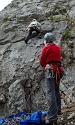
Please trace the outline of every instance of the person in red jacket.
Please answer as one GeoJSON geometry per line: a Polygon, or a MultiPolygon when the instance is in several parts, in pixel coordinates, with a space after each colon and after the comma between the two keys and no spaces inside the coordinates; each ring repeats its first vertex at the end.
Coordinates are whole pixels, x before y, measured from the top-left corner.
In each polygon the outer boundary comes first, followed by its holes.
{"type": "Polygon", "coordinates": [[[46,124],[51,125],[57,125],[57,116],[61,111],[61,100],[60,95],[59,84],[56,82],[58,82],[56,78],[57,77],[59,76],[57,75],[61,75],[59,74],[61,73],[57,74],[58,72],[62,72],[61,61],[61,52],[60,47],[53,42],[54,41],[54,37],[52,33],[46,33],[44,37],[44,43],[45,45],[42,50],[40,57],[40,65],[44,68],[45,74],[45,78],[47,90],[47,94],[48,106],[48,110],[46,124]]]}

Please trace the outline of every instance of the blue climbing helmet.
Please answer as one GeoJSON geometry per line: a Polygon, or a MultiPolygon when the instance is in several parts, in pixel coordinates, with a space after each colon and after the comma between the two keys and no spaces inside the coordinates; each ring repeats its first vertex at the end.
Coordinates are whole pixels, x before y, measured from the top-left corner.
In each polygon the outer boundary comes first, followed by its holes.
{"type": "Polygon", "coordinates": [[[54,35],[51,33],[49,32],[45,34],[44,39],[46,42],[47,43],[52,43],[55,39],[54,35]]]}

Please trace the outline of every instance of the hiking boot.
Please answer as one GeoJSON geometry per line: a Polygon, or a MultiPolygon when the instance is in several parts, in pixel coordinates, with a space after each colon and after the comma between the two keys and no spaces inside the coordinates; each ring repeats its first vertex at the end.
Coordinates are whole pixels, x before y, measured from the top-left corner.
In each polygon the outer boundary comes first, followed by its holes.
{"type": "Polygon", "coordinates": [[[48,125],[57,125],[57,121],[53,122],[52,122],[48,125]]]}
{"type": "Polygon", "coordinates": [[[45,119],[41,119],[40,125],[47,125],[45,123],[45,119]]]}
{"type": "Polygon", "coordinates": [[[52,121],[46,120],[45,123],[45,125],[57,125],[57,121],[52,121]]]}
{"type": "Polygon", "coordinates": [[[48,123],[46,120],[45,125],[57,125],[57,121],[51,121],[50,123],[48,119],[48,123]]]}

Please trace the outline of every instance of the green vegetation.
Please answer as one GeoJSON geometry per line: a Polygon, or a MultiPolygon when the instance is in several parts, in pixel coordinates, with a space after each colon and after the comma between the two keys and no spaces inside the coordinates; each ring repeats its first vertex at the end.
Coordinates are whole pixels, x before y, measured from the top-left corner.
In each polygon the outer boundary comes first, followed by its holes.
{"type": "Polygon", "coordinates": [[[66,20],[67,22],[68,20],[69,24],[71,27],[75,25],[75,21],[68,15],[66,9],[66,5],[65,7],[63,3],[66,1],[63,2],[59,1],[61,2],[57,2],[52,9],[52,11],[50,11],[49,15],[48,13],[48,18],[53,22],[57,22],[66,20]]]}
{"type": "Polygon", "coordinates": [[[9,15],[8,13],[5,13],[4,18],[2,24],[2,26],[6,27],[7,25],[7,23],[9,15]]]}
{"type": "Polygon", "coordinates": [[[7,26],[7,23],[5,21],[2,25],[5,27],[7,26]]]}
{"type": "Polygon", "coordinates": [[[50,16],[50,20],[53,22],[57,22],[67,20],[67,17],[64,15],[58,15],[54,16],[50,16]]]}
{"type": "Polygon", "coordinates": [[[62,14],[66,13],[66,9],[61,2],[57,3],[56,3],[54,7],[54,12],[56,12],[56,11],[62,14]]]}
{"type": "Polygon", "coordinates": [[[4,21],[5,23],[8,19],[9,15],[7,12],[4,16],[4,21]]]}
{"type": "Polygon", "coordinates": [[[64,32],[63,31],[62,38],[63,41],[70,39],[68,38],[71,38],[71,31],[72,30],[68,29],[64,32]]]}
{"type": "Polygon", "coordinates": [[[71,28],[75,25],[75,21],[71,18],[69,18],[69,24],[71,28]]]}
{"type": "Polygon", "coordinates": [[[48,18],[53,22],[65,21],[63,20],[65,20],[69,22],[69,26],[71,26],[71,27],[75,25],[75,21],[71,18],[70,17],[68,14],[63,14],[65,15],[58,14],[60,15],[52,15],[48,18]]]}

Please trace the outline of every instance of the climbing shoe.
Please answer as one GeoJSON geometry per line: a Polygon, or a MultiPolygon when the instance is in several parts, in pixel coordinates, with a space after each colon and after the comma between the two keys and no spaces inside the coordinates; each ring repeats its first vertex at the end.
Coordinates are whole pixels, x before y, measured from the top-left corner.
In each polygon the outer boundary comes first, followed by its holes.
{"type": "Polygon", "coordinates": [[[27,40],[26,39],[24,40],[27,45],[27,40]]]}
{"type": "Polygon", "coordinates": [[[46,121],[45,125],[57,125],[57,121],[53,121],[51,122],[50,122],[47,123],[46,121]]]}
{"type": "Polygon", "coordinates": [[[26,45],[27,43],[27,41],[25,40],[26,45]]]}

